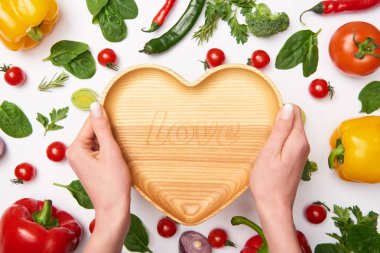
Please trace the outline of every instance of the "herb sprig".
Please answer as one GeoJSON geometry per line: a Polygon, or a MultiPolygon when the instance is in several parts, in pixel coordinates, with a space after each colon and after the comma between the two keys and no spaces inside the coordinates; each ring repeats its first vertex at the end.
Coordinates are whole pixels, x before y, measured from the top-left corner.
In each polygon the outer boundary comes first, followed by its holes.
{"type": "Polygon", "coordinates": [[[41,82],[38,87],[38,90],[43,91],[50,91],[50,89],[55,88],[64,87],[65,81],[66,83],[69,79],[69,75],[65,72],[63,72],[56,77],[57,73],[55,74],[54,75],[49,82],[46,79],[46,75],[44,78],[41,82]]]}
{"type": "Polygon", "coordinates": [[[37,117],[36,120],[41,123],[45,130],[44,137],[48,131],[54,131],[59,130],[64,128],[63,126],[55,124],[58,122],[66,118],[68,114],[69,108],[70,107],[63,107],[65,108],[57,109],[59,110],[53,109],[49,114],[50,120],[49,122],[49,118],[45,116],[40,113],[37,113],[37,117]]]}

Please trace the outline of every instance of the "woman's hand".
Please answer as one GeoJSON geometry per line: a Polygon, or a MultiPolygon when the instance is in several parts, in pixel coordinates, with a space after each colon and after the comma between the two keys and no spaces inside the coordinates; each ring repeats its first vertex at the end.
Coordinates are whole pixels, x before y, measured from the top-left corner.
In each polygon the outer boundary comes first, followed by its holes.
{"type": "Polygon", "coordinates": [[[98,103],[91,104],[91,115],[82,128],[77,137],[67,150],[66,155],[71,166],[82,183],[88,194],[92,202],[96,212],[96,225],[90,241],[83,252],[100,253],[111,253],[120,252],[129,227],[130,217],[130,203],[131,181],[130,173],[121,151],[112,134],[111,127],[105,111],[98,103]]]}
{"type": "Polygon", "coordinates": [[[300,109],[290,104],[285,104],[281,110],[273,127],[272,131],[255,164],[251,174],[250,183],[250,187],[254,197],[265,235],[267,239],[271,253],[292,252],[292,253],[301,252],[299,248],[293,221],[292,210],[297,190],[306,160],[310,150],[306,135],[303,126],[300,109]]]}

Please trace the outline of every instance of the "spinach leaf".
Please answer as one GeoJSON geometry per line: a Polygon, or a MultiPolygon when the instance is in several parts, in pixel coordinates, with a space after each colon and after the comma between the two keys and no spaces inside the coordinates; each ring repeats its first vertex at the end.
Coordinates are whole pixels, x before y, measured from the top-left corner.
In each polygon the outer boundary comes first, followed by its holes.
{"type": "Polygon", "coordinates": [[[375,81],[368,83],[360,92],[358,98],[361,102],[362,106],[361,113],[365,113],[369,114],[379,109],[380,107],[380,81],[375,81]]]}
{"type": "Polygon", "coordinates": [[[142,222],[136,215],[132,214],[131,215],[131,224],[126,238],[124,242],[124,246],[130,251],[135,252],[148,252],[152,253],[152,251],[148,248],[149,240],[148,234],[142,222]]]}
{"type": "Polygon", "coordinates": [[[69,63],[64,65],[64,68],[69,72],[75,76],[80,79],[88,79],[94,76],[94,75],[96,71],[96,64],[94,59],[90,51],[86,51],[78,56],[70,62],[69,63]]]}
{"type": "Polygon", "coordinates": [[[0,106],[0,129],[6,134],[12,137],[17,138],[21,138],[29,136],[33,131],[31,124],[27,117],[21,109],[16,105],[12,103],[7,101],[3,101],[3,102],[0,106]]]}
{"type": "Polygon", "coordinates": [[[99,24],[101,28],[101,30],[105,39],[111,42],[119,42],[126,38],[127,34],[127,28],[125,23],[123,19],[116,13],[114,9],[111,5],[107,5],[99,14],[98,16],[99,24]]]}
{"type": "Polygon", "coordinates": [[[347,236],[347,243],[353,252],[358,253],[380,253],[380,236],[375,229],[365,225],[354,225],[350,230],[347,236]]]}
{"type": "Polygon", "coordinates": [[[318,42],[316,38],[317,37],[312,36],[309,40],[309,45],[305,54],[303,65],[303,73],[304,77],[308,77],[314,73],[316,72],[318,64],[319,57],[318,46],[318,42]]]}
{"type": "Polygon", "coordinates": [[[81,54],[89,50],[89,46],[85,43],[75,41],[63,40],[56,43],[51,47],[50,52],[51,52],[50,56],[44,59],[43,61],[47,61],[50,60],[54,66],[62,66],[69,63],[81,54]]]}
{"type": "Polygon", "coordinates": [[[87,7],[89,11],[93,16],[94,17],[96,17],[104,6],[106,6],[108,2],[108,0],[86,0],[87,7]]]}
{"type": "Polygon", "coordinates": [[[58,183],[54,183],[53,185],[64,188],[70,191],[73,196],[77,201],[79,205],[87,209],[94,209],[93,205],[86,191],[79,180],[74,180],[68,185],[63,185],[58,183]]]}
{"type": "Polygon", "coordinates": [[[109,0],[109,3],[115,11],[121,18],[126,19],[133,19],[137,17],[138,15],[138,7],[134,0],[109,0]]]}
{"type": "Polygon", "coordinates": [[[339,245],[333,244],[320,244],[316,246],[314,253],[349,253],[349,252],[345,250],[341,247],[339,245]]]}

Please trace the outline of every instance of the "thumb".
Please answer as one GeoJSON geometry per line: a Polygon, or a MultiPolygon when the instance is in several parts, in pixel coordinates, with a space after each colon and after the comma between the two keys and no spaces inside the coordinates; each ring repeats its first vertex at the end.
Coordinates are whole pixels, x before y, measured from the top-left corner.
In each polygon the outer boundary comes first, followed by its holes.
{"type": "Polygon", "coordinates": [[[270,150],[271,152],[276,154],[281,153],[283,147],[293,127],[294,121],[294,106],[291,104],[285,104],[282,108],[278,114],[271,133],[268,138],[264,149],[270,150]]]}
{"type": "Polygon", "coordinates": [[[109,146],[107,145],[115,143],[108,117],[105,111],[99,103],[96,102],[91,104],[90,109],[91,107],[91,115],[90,113],[91,124],[95,134],[98,140],[99,144],[100,147],[105,146],[109,146]]]}

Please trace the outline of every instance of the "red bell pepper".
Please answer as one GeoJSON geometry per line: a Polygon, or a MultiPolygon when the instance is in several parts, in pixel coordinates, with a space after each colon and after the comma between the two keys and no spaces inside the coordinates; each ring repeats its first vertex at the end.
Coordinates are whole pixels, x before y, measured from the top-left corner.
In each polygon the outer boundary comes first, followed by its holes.
{"type": "Polygon", "coordinates": [[[0,253],[71,253],[76,249],[80,241],[82,232],[81,226],[72,216],[65,212],[59,210],[52,206],[52,200],[38,201],[33,199],[25,198],[15,203],[5,211],[0,221],[0,253]]]}
{"type": "MultiPolygon", "coordinates": [[[[238,225],[243,224],[250,227],[258,233],[258,234],[254,236],[247,240],[247,241],[240,253],[256,253],[258,252],[267,253],[269,252],[268,245],[263,232],[261,228],[258,225],[246,218],[241,216],[234,216],[231,221],[232,225],[238,225]]],[[[302,232],[298,231],[297,232],[297,237],[302,253],[312,253],[311,249],[307,240],[305,236],[302,232]]]]}

